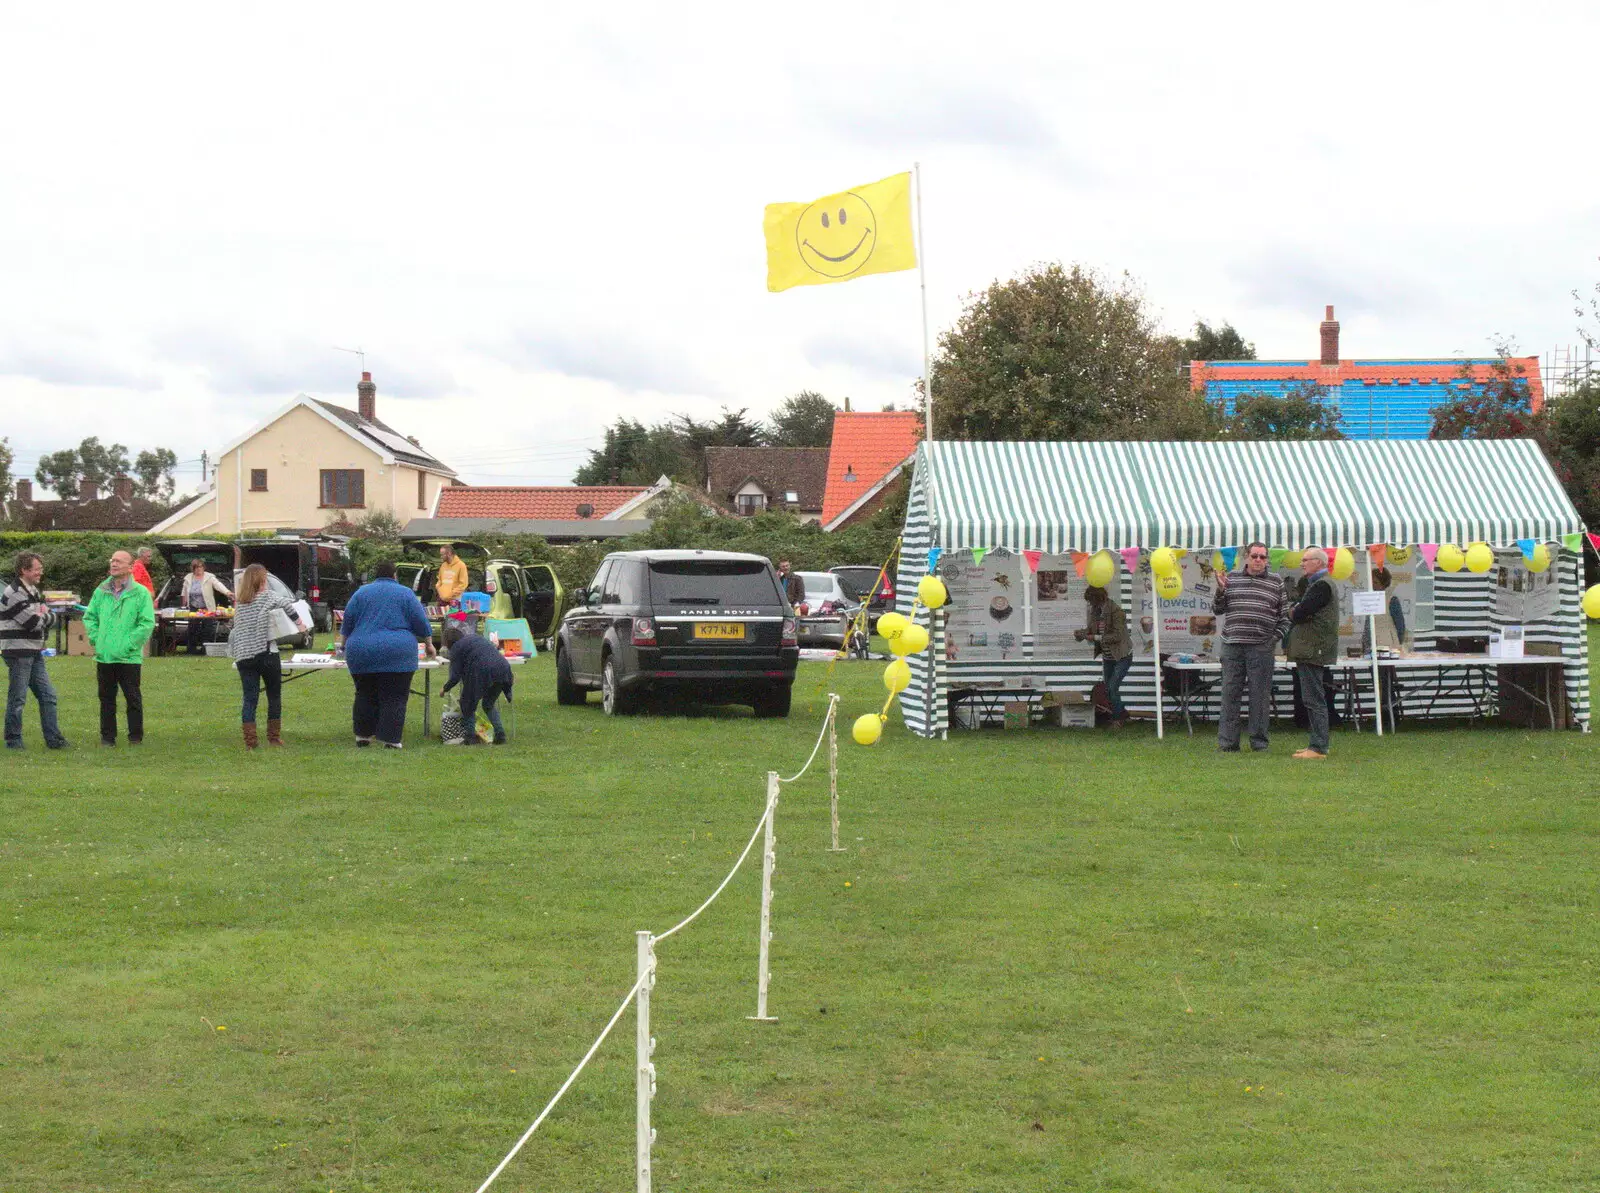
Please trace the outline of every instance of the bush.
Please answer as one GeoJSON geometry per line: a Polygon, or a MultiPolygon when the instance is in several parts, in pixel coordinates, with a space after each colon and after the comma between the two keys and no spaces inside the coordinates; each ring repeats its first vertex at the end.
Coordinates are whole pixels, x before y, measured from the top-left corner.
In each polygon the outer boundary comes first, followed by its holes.
{"type": "MultiPolygon", "coordinates": [[[[24,550],[38,553],[44,561],[43,587],[76,591],[85,604],[95,587],[108,577],[108,559],[117,550],[135,551],[141,546],[154,544],[157,540],[151,537],[88,532],[0,532],[0,567],[8,581],[12,578],[13,564],[17,554],[24,550]]],[[[169,574],[165,563],[158,554],[152,557],[149,567],[158,591],[169,574]]]]}

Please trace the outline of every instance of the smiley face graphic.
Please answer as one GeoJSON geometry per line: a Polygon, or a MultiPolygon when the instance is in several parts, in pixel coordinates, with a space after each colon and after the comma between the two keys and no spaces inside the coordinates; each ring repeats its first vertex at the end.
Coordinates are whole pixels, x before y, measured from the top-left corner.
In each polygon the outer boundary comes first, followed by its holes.
{"type": "Polygon", "coordinates": [[[797,222],[795,234],[797,250],[801,259],[810,270],[830,278],[844,278],[856,273],[868,263],[876,246],[876,219],[872,207],[858,193],[846,192],[813,202],[801,214],[797,222]]]}

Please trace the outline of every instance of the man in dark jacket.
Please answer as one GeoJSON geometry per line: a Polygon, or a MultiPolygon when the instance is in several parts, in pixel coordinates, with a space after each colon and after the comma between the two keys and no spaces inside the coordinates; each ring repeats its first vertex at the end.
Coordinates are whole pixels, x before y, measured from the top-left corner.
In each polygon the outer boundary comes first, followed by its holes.
{"type": "Polygon", "coordinates": [[[1301,694],[1308,715],[1310,737],[1309,746],[1293,756],[1300,759],[1322,759],[1327,757],[1329,746],[1329,721],[1328,692],[1330,687],[1329,666],[1337,659],[1339,604],[1327,567],[1327,554],[1319,548],[1308,548],[1303,555],[1304,587],[1300,598],[1291,611],[1287,655],[1297,665],[1301,694]]]}
{"type": "Polygon", "coordinates": [[[783,560],[777,563],[777,574],[786,599],[791,606],[796,609],[805,601],[804,581],[791,570],[790,560],[783,560]]]}
{"type": "Polygon", "coordinates": [[[54,620],[39,588],[44,570],[40,555],[25,551],[16,558],[16,581],[0,590],[0,655],[6,662],[9,680],[4,720],[4,737],[7,748],[23,749],[23,714],[28,692],[32,690],[39,707],[42,735],[48,748],[59,749],[68,745],[58,725],[57,698],[46,669],[43,653],[46,633],[54,620]]]}
{"type": "Polygon", "coordinates": [[[493,744],[506,744],[507,736],[495,701],[503,695],[509,702],[514,679],[510,664],[487,637],[469,633],[459,624],[452,622],[444,629],[444,643],[449,661],[449,677],[441,692],[447,692],[458,684],[462,685],[461,715],[467,731],[465,745],[479,744],[475,729],[477,708],[481,705],[493,729],[493,744]]]}

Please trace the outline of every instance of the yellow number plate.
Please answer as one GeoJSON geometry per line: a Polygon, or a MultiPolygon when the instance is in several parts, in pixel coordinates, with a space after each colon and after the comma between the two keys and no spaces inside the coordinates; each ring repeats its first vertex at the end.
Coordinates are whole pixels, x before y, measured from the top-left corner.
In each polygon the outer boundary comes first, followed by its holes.
{"type": "Polygon", "coordinates": [[[743,623],[695,623],[693,638],[704,640],[743,640],[745,636],[745,627],[743,623]]]}

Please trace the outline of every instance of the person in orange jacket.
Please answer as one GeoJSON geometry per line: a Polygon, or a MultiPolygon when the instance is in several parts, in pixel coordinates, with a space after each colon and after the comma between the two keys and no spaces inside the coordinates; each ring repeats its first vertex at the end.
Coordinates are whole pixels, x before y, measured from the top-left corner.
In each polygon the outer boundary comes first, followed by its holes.
{"type": "Polygon", "coordinates": [[[156,596],[156,589],[151,575],[148,569],[148,564],[153,555],[152,548],[145,546],[138,549],[132,569],[132,577],[134,581],[146,588],[149,592],[153,602],[156,596]]]}

